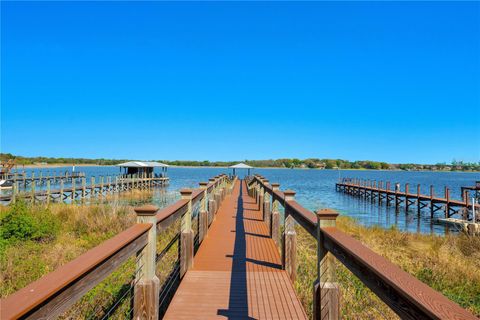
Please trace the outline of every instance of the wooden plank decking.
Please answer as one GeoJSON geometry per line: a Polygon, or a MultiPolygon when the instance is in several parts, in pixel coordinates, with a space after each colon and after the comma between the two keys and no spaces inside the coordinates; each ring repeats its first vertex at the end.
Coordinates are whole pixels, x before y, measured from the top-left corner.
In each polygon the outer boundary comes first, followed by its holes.
{"type": "Polygon", "coordinates": [[[247,195],[245,182],[241,181],[236,184],[232,195],[226,198],[219,210],[206,238],[199,249],[194,260],[194,267],[186,273],[165,315],[164,319],[293,319],[307,319],[306,315],[301,304],[296,295],[292,284],[285,271],[281,269],[281,259],[274,241],[269,237],[266,223],[262,221],[262,214],[254,200],[247,195]]]}

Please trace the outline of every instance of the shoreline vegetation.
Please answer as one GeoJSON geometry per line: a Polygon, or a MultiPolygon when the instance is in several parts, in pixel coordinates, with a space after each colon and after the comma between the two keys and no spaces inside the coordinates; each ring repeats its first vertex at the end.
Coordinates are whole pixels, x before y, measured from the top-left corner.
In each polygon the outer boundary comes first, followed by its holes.
{"type": "MultiPolygon", "coordinates": [[[[23,202],[18,202],[11,206],[0,208],[0,297],[4,297],[18,290],[122,231],[135,223],[135,216],[130,205],[121,205],[114,201],[86,205],[70,205],[61,203],[41,204],[34,205],[23,202]]],[[[370,227],[362,226],[354,219],[340,216],[337,221],[337,227],[360,241],[365,245],[476,315],[480,316],[480,274],[474,271],[480,269],[480,238],[461,234],[442,237],[437,235],[413,234],[402,232],[395,228],[385,229],[374,226],[370,227]]],[[[369,314],[372,308],[390,316],[389,310],[378,298],[344,267],[338,264],[336,270],[337,280],[341,287],[342,301],[342,318],[373,318],[369,314]]],[[[295,289],[307,312],[311,312],[312,297],[311,292],[312,284],[315,277],[316,241],[299,226],[297,245],[298,265],[295,289]]],[[[79,303],[84,307],[109,304],[132,273],[131,266],[127,264],[127,269],[117,271],[121,274],[116,283],[109,283],[107,279],[89,292],[79,303]]],[[[149,195],[139,192],[128,196],[135,199],[148,199],[149,195]]],[[[161,241],[170,242],[170,236],[161,241]]]]}
{"type": "MultiPolygon", "coordinates": [[[[172,166],[181,167],[227,167],[242,162],[256,168],[285,168],[308,169],[328,169],[351,170],[392,170],[415,171],[455,171],[476,172],[480,172],[480,161],[470,163],[454,160],[450,163],[424,164],[415,164],[411,163],[397,164],[367,160],[355,161],[351,161],[339,159],[324,159],[312,158],[300,160],[300,159],[286,159],[254,160],[232,161],[215,161],[167,160],[155,160],[172,166]]],[[[105,166],[116,165],[123,162],[132,161],[137,161],[130,159],[107,159],[69,158],[37,157],[30,157],[16,156],[9,153],[0,153],[0,160],[3,162],[13,159],[17,167],[34,168],[65,167],[72,166],[105,166]]]]}

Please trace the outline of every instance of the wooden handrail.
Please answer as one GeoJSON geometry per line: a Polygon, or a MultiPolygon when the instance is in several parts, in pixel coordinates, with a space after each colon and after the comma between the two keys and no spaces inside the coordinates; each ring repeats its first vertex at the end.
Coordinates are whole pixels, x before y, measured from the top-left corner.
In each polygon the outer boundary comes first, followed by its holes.
{"type": "Polygon", "coordinates": [[[350,236],[334,227],[322,227],[319,232],[318,218],[314,213],[306,209],[294,200],[285,200],[285,196],[281,191],[275,190],[270,186],[262,181],[262,177],[257,175],[249,182],[259,183],[265,192],[270,194],[274,200],[278,200],[285,208],[286,216],[290,215],[310,234],[318,239],[322,239],[322,245],[330,252],[397,314],[403,319],[477,319],[474,315],[457,304],[384,258],[350,236]]]}
{"type": "MultiPolygon", "coordinates": [[[[90,250],[75,259],[0,301],[1,310],[0,319],[34,318],[50,318],[60,315],[83,296],[87,292],[104,279],[113,271],[130,257],[144,248],[148,242],[148,233],[152,227],[152,223],[138,223],[90,250]]],[[[189,202],[194,200],[182,199],[155,213],[156,227],[158,231],[164,230],[189,210],[189,202]]],[[[206,187],[206,191],[210,192],[221,183],[226,175],[221,175],[206,187]]],[[[196,189],[194,195],[196,201],[202,200],[205,189],[196,189]]]]}
{"type": "Polygon", "coordinates": [[[77,258],[7,297],[1,301],[1,319],[35,318],[50,317],[60,314],[79,299],[89,290],[99,283],[122,263],[147,244],[147,232],[153,226],[150,224],[137,224],[88,251],[77,258]]]}
{"type": "Polygon", "coordinates": [[[288,213],[294,217],[295,221],[303,227],[308,233],[314,237],[316,237],[317,233],[317,226],[316,219],[317,221],[316,215],[312,212],[306,209],[294,200],[290,200],[285,202],[285,209],[288,213]]]}
{"type": "Polygon", "coordinates": [[[285,201],[285,196],[283,192],[279,190],[275,190],[269,185],[265,185],[258,177],[254,177],[254,180],[262,184],[265,189],[273,198],[273,199],[278,201],[288,210],[288,214],[291,214],[298,223],[314,237],[316,237],[316,231],[317,219],[315,214],[302,206],[294,200],[285,201]]]}
{"type": "Polygon", "coordinates": [[[172,224],[180,217],[186,213],[188,209],[188,204],[189,200],[181,199],[176,202],[158,211],[156,215],[157,221],[157,231],[159,232],[168,228],[172,224]]]}
{"type": "Polygon", "coordinates": [[[477,319],[475,316],[441,294],[381,256],[377,254],[357,240],[334,227],[326,227],[321,229],[325,239],[325,245],[328,250],[394,311],[403,319],[477,319]]]}

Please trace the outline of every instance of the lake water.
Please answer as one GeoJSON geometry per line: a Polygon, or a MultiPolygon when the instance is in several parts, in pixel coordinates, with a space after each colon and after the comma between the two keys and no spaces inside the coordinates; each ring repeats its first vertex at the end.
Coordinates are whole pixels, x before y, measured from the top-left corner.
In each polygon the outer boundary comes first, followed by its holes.
{"type": "MultiPolygon", "coordinates": [[[[412,205],[412,211],[406,215],[402,206],[397,214],[394,207],[379,206],[373,203],[335,191],[335,184],[339,178],[345,177],[385,181],[389,181],[393,184],[399,182],[403,190],[405,183],[410,183],[410,192],[416,192],[416,185],[420,184],[422,193],[428,194],[430,185],[434,185],[436,194],[443,197],[443,190],[445,186],[450,187],[451,199],[461,199],[460,186],[474,185],[476,180],[480,180],[480,173],[452,172],[430,172],[355,170],[319,170],[297,169],[255,169],[254,172],[264,176],[271,182],[279,182],[282,190],[291,189],[297,192],[296,197],[297,201],[310,210],[315,210],[321,208],[332,208],[338,210],[341,214],[355,218],[364,225],[378,225],[385,228],[395,225],[401,230],[412,232],[432,233],[443,234],[448,231],[444,225],[430,222],[429,210],[423,211],[419,218],[416,213],[416,207],[412,205]]],[[[167,191],[175,192],[182,188],[193,188],[198,187],[198,183],[221,173],[231,174],[231,170],[224,168],[170,168],[167,173],[171,180],[167,191]]],[[[84,167],[78,166],[75,171],[87,173],[87,184],[91,176],[109,175],[118,174],[120,170],[116,167],[84,167]]],[[[44,175],[52,171],[59,172],[71,171],[72,168],[41,169],[44,175]]],[[[40,170],[36,168],[34,173],[38,176],[40,170]]]]}

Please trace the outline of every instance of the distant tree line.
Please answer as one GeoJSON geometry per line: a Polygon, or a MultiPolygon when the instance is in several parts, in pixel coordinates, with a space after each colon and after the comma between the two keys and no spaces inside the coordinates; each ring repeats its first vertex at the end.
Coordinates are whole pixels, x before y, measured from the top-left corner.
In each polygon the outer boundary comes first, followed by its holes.
{"type": "MultiPolygon", "coordinates": [[[[396,170],[417,171],[421,170],[444,171],[480,171],[480,162],[474,163],[453,160],[451,163],[423,164],[391,164],[384,162],[366,160],[358,161],[351,161],[339,159],[326,159],[310,158],[301,160],[294,158],[292,159],[287,158],[283,159],[257,160],[229,161],[217,161],[169,160],[154,160],[174,166],[226,167],[241,162],[243,162],[254,167],[294,168],[327,169],[359,169],[382,170],[396,170]]],[[[43,163],[52,164],[73,164],[114,165],[128,161],[136,161],[129,159],[111,159],[63,158],[41,157],[28,157],[16,156],[9,153],[0,153],[0,158],[3,162],[9,159],[15,159],[16,165],[26,165],[43,163]]]]}

